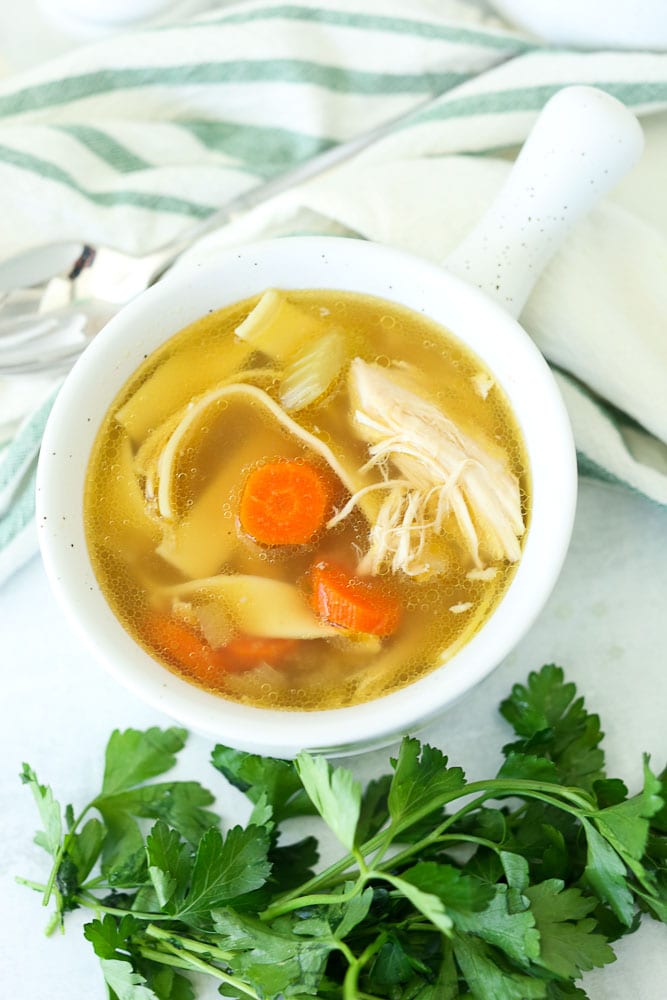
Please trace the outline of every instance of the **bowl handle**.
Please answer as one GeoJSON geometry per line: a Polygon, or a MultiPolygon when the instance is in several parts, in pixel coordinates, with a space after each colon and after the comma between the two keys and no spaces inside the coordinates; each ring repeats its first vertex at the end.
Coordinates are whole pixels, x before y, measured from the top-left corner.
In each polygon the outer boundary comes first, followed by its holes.
{"type": "Polygon", "coordinates": [[[518,317],[540,274],[576,220],[590,209],[638,161],[643,149],[643,133],[636,116],[619,101],[604,91],[585,86],[571,86],[558,91],[545,105],[520,152],[507,180],[494,202],[474,229],[443,263],[448,270],[481,289],[514,317],[518,317]]]}

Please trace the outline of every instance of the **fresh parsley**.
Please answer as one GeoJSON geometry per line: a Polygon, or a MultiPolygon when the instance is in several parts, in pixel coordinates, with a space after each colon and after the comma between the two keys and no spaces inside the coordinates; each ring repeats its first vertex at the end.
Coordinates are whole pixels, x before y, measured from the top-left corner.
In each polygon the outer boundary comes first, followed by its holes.
{"type": "Polygon", "coordinates": [[[42,827],[35,840],[52,858],[45,884],[27,883],[55,906],[50,928],[63,923],[68,910],[88,906],[94,914],[84,933],[98,955],[111,1000],[195,1000],[190,973],[206,973],[217,980],[222,997],[258,1000],[317,997],[327,1000],[584,1000],[585,992],[576,984],[584,972],[614,961],[613,940],[635,929],[644,913],[667,922],[667,778],[654,773],[645,758],[643,789],[631,797],[622,781],[606,776],[600,724],[556,665],[547,665],[516,687],[499,708],[517,737],[503,748],[504,763],[493,778],[472,782],[437,749],[406,737],[388,772],[362,788],[350,771],[304,752],[293,762],[259,757],[217,745],[211,763],[253,805],[248,824],[223,831],[221,819],[210,808],[214,795],[197,782],[159,780],[173,765],[187,735],[180,729],[114,732],[107,747],[101,792],[76,815],[70,805],[64,811],[27,763],[20,777],[35,796],[42,827]],[[294,844],[288,837],[293,818],[318,815],[342,845],[339,860],[318,870],[317,842],[312,835],[294,844]]]}

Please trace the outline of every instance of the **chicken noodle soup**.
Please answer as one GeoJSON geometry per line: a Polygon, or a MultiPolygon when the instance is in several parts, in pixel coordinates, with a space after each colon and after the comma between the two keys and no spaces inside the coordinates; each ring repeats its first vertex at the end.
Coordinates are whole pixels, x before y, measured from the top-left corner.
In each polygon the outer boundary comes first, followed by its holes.
{"type": "Polygon", "coordinates": [[[412,311],[377,298],[338,291],[269,291],[199,319],[160,347],[130,379],[107,414],[95,442],[86,481],[85,518],[90,556],[103,592],[124,627],[167,668],[226,698],[262,707],[308,710],[334,708],[372,699],[409,684],[442,663],[475,634],[505,593],[520,557],[529,511],[529,475],[522,439],[503,392],[475,355],[436,324],[412,311]]]}

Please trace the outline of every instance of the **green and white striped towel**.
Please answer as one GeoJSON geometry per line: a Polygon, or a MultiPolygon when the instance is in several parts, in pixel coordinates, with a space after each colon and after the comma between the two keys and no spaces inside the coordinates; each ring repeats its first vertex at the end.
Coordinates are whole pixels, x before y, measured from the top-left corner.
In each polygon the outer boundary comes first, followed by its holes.
{"type": "MultiPolygon", "coordinates": [[[[623,484],[667,505],[667,281],[667,194],[663,190],[667,138],[667,55],[648,53],[572,52],[550,49],[483,16],[477,7],[452,0],[304,0],[290,4],[272,0],[250,0],[188,21],[111,38],[0,84],[0,261],[45,243],[66,239],[111,244],[124,251],[147,252],[239,192],[332,145],[405,112],[432,94],[434,104],[346,166],[279,198],[202,241],[188,256],[198,259],[235,242],[298,231],[343,232],[399,246],[440,261],[477,219],[503,180],[512,157],[546,100],[563,85],[586,82],[608,90],[641,114],[647,135],[647,153],[629,178],[573,232],[536,287],[522,320],[557,371],[575,430],[582,470],[623,484]]],[[[46,380],[0,381],[0,417],[8,442],[0,462],[0,579],[6,577],[36,549],[32,510],[34,461],[54,386],[46,380]]]]}

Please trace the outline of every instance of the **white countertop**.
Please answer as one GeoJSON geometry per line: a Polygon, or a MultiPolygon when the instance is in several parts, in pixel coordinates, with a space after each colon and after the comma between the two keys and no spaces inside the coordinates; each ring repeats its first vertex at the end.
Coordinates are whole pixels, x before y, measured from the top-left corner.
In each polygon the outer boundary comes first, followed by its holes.
{"type": "MultiPolygon", "coordinates": [[[[665,600],[667,596],[667,512],[629,492],[595,483],[582,483],[572,546],[563,572],[547,608],[525,639],[489,679],[423,734],[475,777],[489,776],[498,766],[499,747],[511,736],[496,708],[516,682],[546,662],[558,662],[602,719],[609,774],[623,778],[633,791],[641,780],[641,751],[651,752],[657,770],[667,758],[667,727],[665,723],[665,600]]],[[[0,624],[4,643],[0,739],[0,811],[3,835],[0,841],[0,993],[18,1000],[104,1000],[105,990],[94,953],[79,931],[88,914],[71,914],[66,934],[46,939],[42,933],[48,917],[37,896],[14,882],[15,875],[41,880],[46,872],[47,858],[31,841],[38,822],[33,799],[17,778],[23,760],[30,763],[63,803],[83,804],[99,787],[104,747],[112,727],[167,725],[171,722],[139,703],[100,670],[62,620],[38,557],[0,589],[0,624]]],[[[662,1000],[667,994],[667,936],[664,928],[646,918],[640,931],[619,944],[617,964],[586,976],[583,984],[592,1000],[662,1000]]],[[[20,70],[81,42],[46,20],[38,0],[2,1],[0,5],[0,74],[20,70]]],[[[219,793],[221,812],[232,822],[239,803],[208,763],[211,743],[194,735],[182,756],[177,776],[195,778],[219,793]]],[[[349,761],[362,778],[386,769],[389,751],[379,751],[349,761]]]]}

